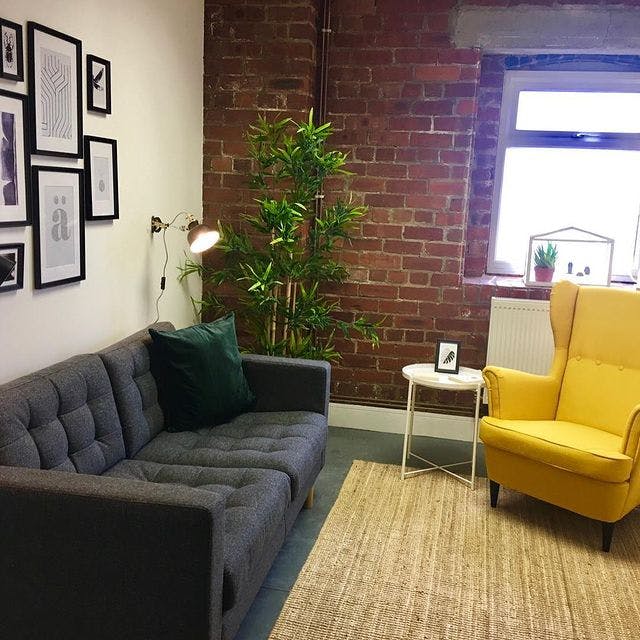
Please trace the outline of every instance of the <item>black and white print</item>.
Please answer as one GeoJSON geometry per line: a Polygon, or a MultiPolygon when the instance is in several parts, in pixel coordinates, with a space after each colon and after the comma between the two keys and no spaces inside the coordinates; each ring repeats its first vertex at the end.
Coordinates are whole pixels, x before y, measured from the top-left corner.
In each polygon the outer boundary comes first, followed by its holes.
{"type": "Polygon", "coordinates": [[[83,195],[83,178],[81,169],[33,166],[34,202],[35,206],[34,229],[34,247],[36,288],[43,288],[83,280],[85,275],[83,195]]]}
{"type": "Polygon", "coordinates": [[[26,113],[26,97],[16,93],[0,90],[0,226],[20,226],[30,223],[30,214],[28,205],[27,162],[26,113]]]}
{"type": "Polygon", "coordinates": [[[41,89],[41,95],[40,130],[43,137],[67,140],[72,138],[73,121],[72,87],[73,83],[72,72],[72,60],[69,56],[43,48],[40,51],[40,70],[39,81],[41,89]]]}
{"type": "Polygon", "coordinates": [[[117,141],[112,139],[89,136],[85,136],[85,146],[84,150],[85,170],[86,220],[93,220],[117,219],[119,215],[117,156],[117,141]]]}
{"type": "Polygon", "coordinates": [[[438,340],[436,344],[435,362],[434,369],[436,372],[453,374],[457,374],[459,370],[459,356],[460,344],[458,341],[438,340]]]}
{"type": "Polygon", "coordinates": [[[17,244],[4,244],[0,245],[0,256],[6,258],[15,263],[15,266],[10,274],[0,285],[0,293],[21,289],[23,288],[24,276],[24,244],[21,243],[17,244]]]}
{"type": "Polygon", "coordinates": [[[0,45],[2,49],[2,58],[0,66],[0,77],[11,80],[20,81],[24,80],[23,63],[23,45],[22,26],[16,23],[0,18],[0,45]]]}
{"type": "Polygon", "coordinates": [[[106,114],[111,114],[111,62],[93,55],[87,55],[87,106],[88,110],[94,111],[106,114]]]}
{"type": "Polygon", "coordinates": [[[32,89],[30,93],[32,144],[33,153],[77,158],[82,156],[81,41],[33,22],[28,22],[29,58],[29,79],[32,89]]]}

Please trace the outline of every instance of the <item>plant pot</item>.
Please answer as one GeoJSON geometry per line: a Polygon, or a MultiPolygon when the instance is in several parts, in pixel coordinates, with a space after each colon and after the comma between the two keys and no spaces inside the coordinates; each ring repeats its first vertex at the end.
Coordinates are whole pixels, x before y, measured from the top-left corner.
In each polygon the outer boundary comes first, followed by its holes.
{"type": "Polygon", "coordinates": [[[554,267],[547,267],[535,266],[534,269],[536,282],[550,282],[552,281],[555,269],[554,267]]]}

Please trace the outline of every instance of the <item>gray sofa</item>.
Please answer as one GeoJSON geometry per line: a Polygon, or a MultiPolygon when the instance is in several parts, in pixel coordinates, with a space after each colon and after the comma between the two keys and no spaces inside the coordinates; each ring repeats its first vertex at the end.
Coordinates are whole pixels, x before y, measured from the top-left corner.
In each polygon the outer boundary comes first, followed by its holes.
{"type": "MultiPolygon", "coordinates": [[[[250,355],[243,356],[244,372],[258,401],[254,412],[241,415],[229,423],[194,432],[166,432],[152,365],[147,329],[96,354],[78,356],[0,387],[0,637],[7,640],[102,640],[228,640],[234,636],[323,465],[326,440],[330,369],[328,363],[250,355]]],[[[171,331],[167,322],[153,326],[171,331]]]]}

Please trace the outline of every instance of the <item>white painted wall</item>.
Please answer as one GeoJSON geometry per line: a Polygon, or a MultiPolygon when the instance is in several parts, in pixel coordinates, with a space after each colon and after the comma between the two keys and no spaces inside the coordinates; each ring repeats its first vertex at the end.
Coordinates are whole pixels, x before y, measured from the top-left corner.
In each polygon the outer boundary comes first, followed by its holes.
{"type": "MultiPolygon", "coordinates": [[[[32,20],[80,39],[83,45],[83,75],[87,52],[112,61],[112,114],[107,116],[86,111],[86,90],[83,76],[84,133],[118,140],[120,213],[119,221],[86,222],[86,281],[34,291],[32,228],[28,227],[0,229],[0,243],[25,242],[25,287],[21,291],[0,293],[0,383],[75,354],[94,351],[151,323],[155,318],[155,306],[164,256],[160,234],[150,235],[150,220],[152,213],[167,221],[183,209],[202,215],[202,89],[203,67],[203,0],[2,0],[0,17],[23,24],[26,51],[26,21],[32,20]]],[[[177,266],[188,250],[185,233],[170,230],[167,234],[170,258],[167,273],[167,287],[160,305],[160,317],[183,327],[194,321],[190,296],[199,297],[201,290],[196,278],[186,286],[177,283],[177,266]]],[[[34,156],[32,164],[82,167],[83,162],[34,156]]],[[[0,79],[0,88],[26,94],[28,86],[0,79]]],[[[25,50],[25,81],[27,69],[25,50]]]]}

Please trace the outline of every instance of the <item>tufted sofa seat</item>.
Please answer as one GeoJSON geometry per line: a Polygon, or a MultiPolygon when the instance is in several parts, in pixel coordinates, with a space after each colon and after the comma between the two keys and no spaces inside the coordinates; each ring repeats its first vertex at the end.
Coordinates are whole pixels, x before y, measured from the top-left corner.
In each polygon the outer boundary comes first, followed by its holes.
{"type": "Polygon", "coordinates": [[[287,474],[291,483],[291,495],[294,500],[304,494],[321,465],[325,442],[324,416],[310,412],[291,412],[281,411],[248,413],[240,416],[228,423],[209,429],[202,429],[194,432],[162,433],[141,449],[137,455],[137,459],[177,464],[188,464],[217,467],[243,467],[277,469],[287,474]]]}
{"type": "MultiPolygon", "coordinates": [[[[234,636],[323,465],[327,426],[329,366],[325,363],[254,356],[243,357],[244,370],[257,399],[257,412],[241,415],[229,423],[193,432],[167,433],[153,369],[148,330],[144,330],[96,354],[78,356],[0,387],[0,616],[3,638],[81,639],[174,640],[229,640],[234,636]]],[[[156,328],[171,331],[169,323],[160,323],[156,328]]]]}

